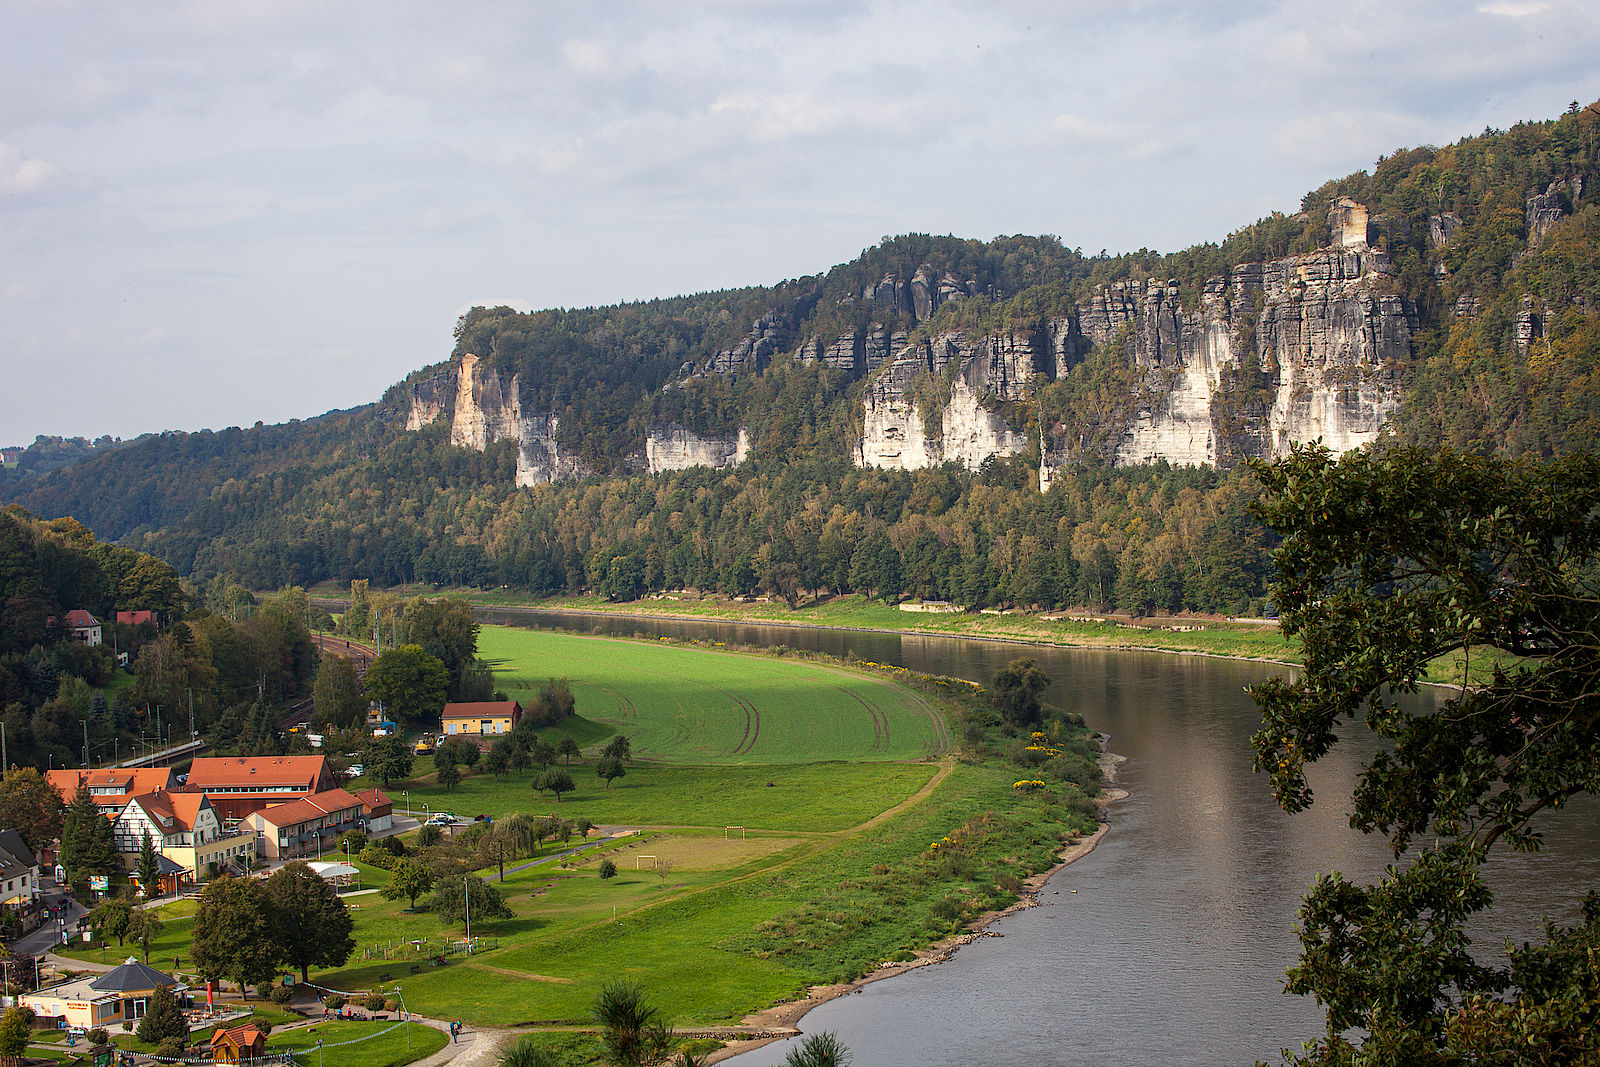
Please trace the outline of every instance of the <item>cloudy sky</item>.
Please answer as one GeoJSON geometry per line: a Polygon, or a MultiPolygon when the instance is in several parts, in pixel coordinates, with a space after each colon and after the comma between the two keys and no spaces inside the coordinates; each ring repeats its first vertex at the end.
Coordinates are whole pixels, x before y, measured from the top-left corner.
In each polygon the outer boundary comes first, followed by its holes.
{"type": "Polygon", "coordinates": [[[1485,3],[1000,0],[511,3],[6,0],[0,7],[0,444],[28,443],[39,433],[94,436],[282,421],[367,402],[412,370],[448,357],[455,318],[470,305],[581,306],[779,280],[824,270],[892,233],[1053,233],[1087,252],[1177,248],[1216,238],[1400,146],[1442,142],[1600,99],[1600,0],[1493,0],[1485,3]]]}

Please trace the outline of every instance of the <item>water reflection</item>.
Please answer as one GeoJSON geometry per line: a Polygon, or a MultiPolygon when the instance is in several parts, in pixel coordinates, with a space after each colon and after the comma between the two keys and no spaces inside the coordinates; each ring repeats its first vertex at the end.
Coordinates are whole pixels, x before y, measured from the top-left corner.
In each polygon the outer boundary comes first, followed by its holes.
{"type": "MultiPolygon", "coordinates": [[[[579,615],[486,613],[486,621],[808,648],[983,682],[1019,654],[1036,658],[1054,681],[1047,699],[1080,712],[1127,758],[1118,779],[1131,795],[1111,808],[1112,831],[1097,850],[1050,880],[1040,907],[1013,915],[995,926],[1002,938],[980,939],[947,962],[873,985],[814,1011],[800,1025],[808,1031],[833,1030],[855,1051],[857,1067],[940,1064],[1249,1063],[1321,1031],[1315,1004],[1281,994],[1283,974],[1296,955],[1293,921],[1302,893],[1317,875],[1334,869],[1363,880],[1377,877],[1390,857],[1380,843],[1350,830],[1348,798],[1356,771],[1373,750],[1363,737],[1340,746],[1310,772],[1318,803],[1293,818],[1276,808],[1264,779],[1251,773],[1248,739],[1258,719],[1243,687],[1277,669],[1263,664],[1145,653],[1057,649],[933,637],[718,623],[624,620],[579,615]]],[[[1500,938],[1536,935],[1537,917],[1555,905],[1558,920],[1572,922],[1575,902],[1600,871],[1597,805],[1586,802],[1548,819],[1550,846],[1542,856],[1505,856],[1492,867],[1501,912],[1476,932],[1487,952],[1500,938]]],[[[788,1047],[783,1042],[729,1061],[741,1067],[781,1064],[788,1047]]]]}

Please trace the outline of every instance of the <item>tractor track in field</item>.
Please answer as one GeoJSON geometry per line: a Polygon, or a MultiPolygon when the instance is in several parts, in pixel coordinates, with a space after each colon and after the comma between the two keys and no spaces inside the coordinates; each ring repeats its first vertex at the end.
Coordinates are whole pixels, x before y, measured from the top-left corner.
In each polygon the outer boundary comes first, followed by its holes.
{"type": "Polygon", "coordinates": [[[831,687],[859,703],[867,712],[873,724],[874,734],[873,751],[888,748],[890,741],[890,728],[888,716],[876,702],[869,700],[857,693],[840,685],[831,685],[831,687]]]}

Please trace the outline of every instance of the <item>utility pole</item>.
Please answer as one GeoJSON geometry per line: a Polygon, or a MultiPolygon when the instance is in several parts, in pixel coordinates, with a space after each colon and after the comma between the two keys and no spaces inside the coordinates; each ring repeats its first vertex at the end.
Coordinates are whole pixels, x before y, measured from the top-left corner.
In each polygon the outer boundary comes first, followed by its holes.
{"type": "Polygon", "coordinates": [[[90,769],[89,754],[88,721],[83,719],[84,739],[84,770],[90,769]]]}
{"type": "Polygon", "coordinates": [[[3,720],[0,720],[0,776],[4,775],[9,767],[9,763],[6,755],[5,740],[5,725],[3,720]]]}
{"type": "Polygon", "coordinates": [[[470,924],[470,896],[468,890],[468,876],[463,875],[464,906],[466,925],[466,943],[465,948],[469,955],[471,951],[470,924]]]}

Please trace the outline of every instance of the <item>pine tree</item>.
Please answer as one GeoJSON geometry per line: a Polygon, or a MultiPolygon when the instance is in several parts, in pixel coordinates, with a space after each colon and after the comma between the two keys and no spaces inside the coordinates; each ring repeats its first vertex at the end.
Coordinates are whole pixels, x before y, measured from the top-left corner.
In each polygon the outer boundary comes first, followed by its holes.
{"type": "Polygon", "coordinates": [[[100,813],[86,787],[82,783],[65,815],[58,859],[67,872],[69,882],[78,896],[87,896],[89,876],[96,874],[111,875],[118,865],[110,821],[100,813]]]}
{"type": "Polygon", "coordinates": [[[151,1000],[149,1008],[136,1029],[136,1036],[142,1042],[153,1045],[173,1036],[186,1039],[188,1035],[188,1028],[176,998],[169,986],[158,986],[151,1000]]]}
{"type": "Polygon", "coordinates": [[[147,829],[143,835],[140,855],[137,862],[137,873],[145,900],[151,900],[158,896],[160,891],[158,859],[151,837],[147,829]]]}

